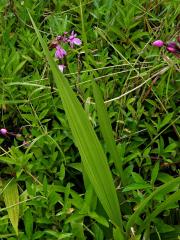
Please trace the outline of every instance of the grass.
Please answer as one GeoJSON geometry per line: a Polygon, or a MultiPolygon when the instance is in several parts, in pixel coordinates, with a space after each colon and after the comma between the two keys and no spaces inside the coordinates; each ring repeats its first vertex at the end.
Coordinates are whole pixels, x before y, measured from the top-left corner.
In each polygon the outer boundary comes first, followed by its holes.
{"type": "Polygon", "coordinates": [[[179,221],[179,158],[179,106],[178,102],[179,66],[178,58],[164,49],[151,46],[153,40],[160,39],[166,42],[174,40],[178,37],[179,1],[163,1],[149,2],[141,0],[135,4],[134,1],[73,1],[9,1],[3,0],[0,7],[0,23],[1,33],[0,38],[1,86],[0,90],[1,120],[0,128],[6,128],[9,133],[0,135],[0,239],[99,239],[135,239],[176,239],[180,236],[179,221]],[[54,56],[55,50],[49,47],[54,38],[66,31],[71,32],[73,29],[82,41],[82,45],[69,48],[66,44],[67,57],[60,62],[54,56]],[[64,63],[66,67],[64,73],[60,72],[56,65],[64,63]]]}

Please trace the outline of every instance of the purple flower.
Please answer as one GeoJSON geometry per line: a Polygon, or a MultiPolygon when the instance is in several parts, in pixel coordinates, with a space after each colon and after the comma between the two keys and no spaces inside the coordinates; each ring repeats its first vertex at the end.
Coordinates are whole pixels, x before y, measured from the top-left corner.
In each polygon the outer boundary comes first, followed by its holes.
{"type": "Polygon", "coordinates": [[[175,42],[170,42],[165,46],[175,48],[177,47],[177,43],[175,42]]]}
{"type": "Polygon", "coordinates": [[[152,45],[158,47],[162,47],[164,44],[165,43],[161,40],[157,40],[153,42],[152,45]]]}
{"type": "Polygon", "coordinates": [[[176,52],[176,49],[172,47],[168,47],[165,49],[169,52],[174,53],[176,52]]]}
{"type": "Polygon", "coordinates": [[[71,48],[73,48],[75,43],[75,45],[81,45],[82,43],[80,39],[75,37],[77,36],[76,35],[78,34],[74,34],[74,31],[72,31],[70,36],[69,37],[68,41],[70,44],[71,48]]]}
{"type": "Polygon", "coordinates": [[[168,43],[165,43],[161,40],[157,40],[152,43],[153,46],[160,47],[164,46],[168,52],[172,53],[172,54],[178,58],[180,58],[180,44],[179,46],[180,40],[180,36],[177,37],[177,42],[173,41],[168,43]]]}
{"type": "Polygon", "coordinates": [[[177,48],[177,43],[175,42],[169,42],[166,46],[166,50],[173,53],[176,52],[177,48]]]}
{"type": "Polygon", "coordinates": [[[2,128],[1,127],[0,132],[2,135],[6,135],[8,131],[6,130],[8,129],[2,128]]]}
{"type": "Polygon", "coordinates": [[[63,73],[65,66],[66,65],[58,65],[59,70],[63,73]]]}
{"type": "Polygon", "coordinates": [[[66,52],[61,46],[59,46],[58,44],[56,47],[55,57],[59,59],[65,58],[63,57],[68,54],[66,52]]]}
{"type": "Polygon", "coordinates": [[[168,44],[167,42],[166,49],[166,50],[172,53],[179,53],[180,51],[180,49],[177,43],[175,42],[169,42],[168,44]]]}

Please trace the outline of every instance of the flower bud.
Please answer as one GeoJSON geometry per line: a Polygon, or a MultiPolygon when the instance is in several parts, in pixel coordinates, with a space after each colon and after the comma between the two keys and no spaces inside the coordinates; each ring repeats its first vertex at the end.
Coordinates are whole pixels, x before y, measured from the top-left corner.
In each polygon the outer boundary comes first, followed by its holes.
{"type": "Polygon", "coordinates": [[[169,42],[167,45],[167,47],[174,48],[178,47],[177,46],[177,43],[175,42],[169,42]]]}
{"type": "Polygon", "coordinates": [[[0,128],[0,132],[2,135],[6,135],[8,131],[6,130],[8,129],[3,128],[1,130],[0,128]]]}
{"type": "Polygon", "coordinates": [[[164,44],[165,43],[161,40],[157,40],[153,42],[152,45],[156,47],[162,47],[164,44]]]}
{"type": "Polygon", "coordinates": [[[169,52],[174,53],[176,52],[176,49],[172,47],[168,47],[165,49],[169,52]]]}
{"type": "Polygon", "coordinates": [[[174,53],[178,52],[179,48],[176,42],[169,42],[166,46],[166,50],[172,53],[174,53]]]}

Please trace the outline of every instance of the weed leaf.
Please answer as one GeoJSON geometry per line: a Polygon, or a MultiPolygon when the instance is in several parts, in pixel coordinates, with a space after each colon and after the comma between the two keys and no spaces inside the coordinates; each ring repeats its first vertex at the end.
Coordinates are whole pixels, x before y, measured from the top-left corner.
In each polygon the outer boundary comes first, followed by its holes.
{"type": "Polygon", "coordinates": [[[19,212],[19,195],[16,181],[12,180],[13,181],[9,182],[5,188],[3,193],[5,205],[7,209],[9,218],[13,227],[15,231],[16,235],[18,235],[18,230],[19,212]]]}

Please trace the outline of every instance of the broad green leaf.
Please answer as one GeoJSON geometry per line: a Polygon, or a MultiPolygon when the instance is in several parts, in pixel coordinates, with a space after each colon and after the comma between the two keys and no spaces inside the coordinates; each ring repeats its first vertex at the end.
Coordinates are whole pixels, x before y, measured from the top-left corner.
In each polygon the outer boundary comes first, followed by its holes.
{"type": "Polygon", "coordinates": [[[18,230],[19,212],[19,195],[16,181],[15,180],[11,180],[6,186],[3,193],[5,205],[7,209],[9,218],[13,227],[15,231],[16,235],[18,235],[18,230]]]}
{"type": "Polygon", "coordinates": [[[171,191],[174,187],[179,185],[180,183],[180,177],[178,177],[166,183],[159,187],[145,199],[142,202],[138,207],[136,211],[130,217],[128,222],[126,226],[126,231],[129,232],[131,227],[136,223],[136,220],[138,217],[143,211],[146,206],[149,202],[151,200],[157,195],[160,194],[166,194],[166,193],[171,191]]]}
{"type": "Polygon", "coordinates": [[[60,72],[49,52],[49,51],[36,26],[31,16],[30,17],[34,28],[41,44],[50,66],[53,73],[54,79],[65,110],[70,127],[77,147],[80,153],[84,168],[93,187],[99,199],[107,214],[113,223],[119,227],[123,231],[121,215],[119,204],[112,176],[107,161],[105,154],[92,126],[89,121],[88,117],[77,98],[64,75],[60,72]]]}

